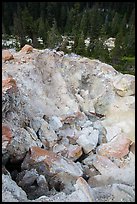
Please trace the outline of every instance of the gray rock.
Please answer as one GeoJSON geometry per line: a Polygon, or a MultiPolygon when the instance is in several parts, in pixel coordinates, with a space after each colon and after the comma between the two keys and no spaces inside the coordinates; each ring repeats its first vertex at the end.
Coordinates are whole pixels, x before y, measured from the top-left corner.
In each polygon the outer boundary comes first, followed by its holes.
{"type": "Polygon", "coordinates": [[[49,122],[50,128],[54,130],[55,131],[62,127],[62,124],[59,118],[55,116],[52,116],[52,117],[49,122]]]}
{"type": "Polygon", "coordinates": [[[2,202],[26,202],[27,200],[27,196],[25,192],[17,185],[15,181],[13,181],[8,175],[4,175],[3,173],[2,178],[2,202]]]}

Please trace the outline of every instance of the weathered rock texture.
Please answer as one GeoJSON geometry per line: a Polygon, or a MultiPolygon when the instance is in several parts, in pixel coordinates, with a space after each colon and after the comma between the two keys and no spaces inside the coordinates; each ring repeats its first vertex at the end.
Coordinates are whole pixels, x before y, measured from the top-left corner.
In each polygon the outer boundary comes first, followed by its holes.
{"type": "Polygon", "coordinates": [[[2,192],[3,202],[7,201],[16,202],[113,202],[135,202],[135,77],[130,75],[124,75],[118,72],[111,66],[96,60],[91,60],[87,58],[78,56],[74,54],[66,55],[62,52],[57,52],[54,50],[37,50],[27,45],[19,52],[15,52],[13,55],[14,60],[8,61],[6,57],[2,64],[2,151],[2,160],[3,164],[2,173],[2,192]]]}

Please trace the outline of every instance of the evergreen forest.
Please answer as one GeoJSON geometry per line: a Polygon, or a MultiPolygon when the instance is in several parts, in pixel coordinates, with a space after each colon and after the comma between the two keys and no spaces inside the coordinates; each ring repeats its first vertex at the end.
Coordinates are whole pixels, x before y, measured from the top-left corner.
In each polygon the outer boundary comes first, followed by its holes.
{"type": "Polygon", "coordinates": [[[7,39],[11,36],[15,36],[19,43],[15,46],[18,49],[26,44],[28,44],[26,40],[26,36],[31,39],[30,44],[34,47],[40,49],[57,49],[69,54],[73,53],[93,59],[98,59],[103,62],[110,64],[117,70],[123,73],[135,74],[135,2],[2,2],[2,39],[7,39]],[[104,42],[110,38],[115,38],[115,46],[111,49],[109,49],[104,42]],[[69,41],[73,42],[70,49],[69,47],[69,41]],[[38,42],[38,37],[42,40],[42,44],[38,42]],[[85,39],[88,39],[88,47],[85,43],[85,39]]]}

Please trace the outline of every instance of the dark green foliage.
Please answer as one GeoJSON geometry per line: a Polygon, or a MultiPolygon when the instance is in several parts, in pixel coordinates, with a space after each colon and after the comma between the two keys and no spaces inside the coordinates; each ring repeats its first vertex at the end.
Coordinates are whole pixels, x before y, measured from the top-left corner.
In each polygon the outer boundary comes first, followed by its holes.
{"type": "Polygon", "coordinates": [[[52,49],[55,48],[59,47],[61,45],[62,39],[62,38],[59,32],[58,31],[56,20],[54,18],[53,23],[51,29],[48,31],[47,36],[47,47],[52,49]]]}

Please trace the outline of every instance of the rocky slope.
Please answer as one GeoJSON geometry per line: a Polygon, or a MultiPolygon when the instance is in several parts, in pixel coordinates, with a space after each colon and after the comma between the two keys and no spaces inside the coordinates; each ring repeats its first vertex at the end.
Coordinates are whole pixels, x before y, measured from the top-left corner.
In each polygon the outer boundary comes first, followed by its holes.
{"type": "Polygon", "coordinates": [[[66,55],[62,52],[57,52],[54,50],[38,50],[27,45],[19,52],[8,53],[3,50],[2,57],[2,163],[2,195],[3,201],[20,202],[101,202],[134,202],[135,198],[135,77],[127,74],[124,75],[118,72],[111,66],[103,63],[97,60],[92,60],[72,54],[66,55]]]}

